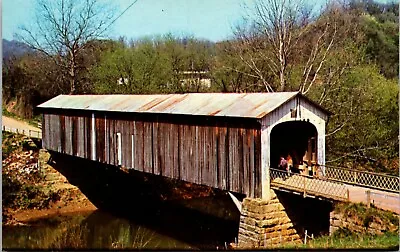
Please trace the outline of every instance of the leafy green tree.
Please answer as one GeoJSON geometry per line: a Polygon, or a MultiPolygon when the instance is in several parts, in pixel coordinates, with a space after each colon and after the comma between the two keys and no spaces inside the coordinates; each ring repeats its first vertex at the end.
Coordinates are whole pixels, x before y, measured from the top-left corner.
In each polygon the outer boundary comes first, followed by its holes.
{"type": "Polygon", "coordinates": [[[399,4],[394,2],[388,3],[380,3],[369,0],[354,0],[349,3],[351,11],[356,12],[359,17],[358,24],[359,22],[365,35],[365,42],[367,46],[366,53],[367,58],[373,63],[378,65],[382,74],[388,78],[397,78],[399,73],[398,71],[399,67],[398,61],[399,53],[399,4]]]}
{"type": "Polygon", "coordinates": [[[132,48],[121,46],[115,50],[110,50],[103,54],[101,63],[97,67],[93,69],[92,73],[94,77],[95,85],[94,91],[97,93],[114,93],[141,94],[159,92],[165,92],[168,75],[165,70],[165,58],[161,57],[155,49],[151,40],[142,40],[133,47],[132,48]]]}
{"type": "Polygon", "coordinates": [[[92,72],[95,84],[95,92],[100,93],[169,93],[199,91],[205,90],[199,86],[199,82],[195,82],[196,85],[183,85],[182,82],[185,78],[188,78],[187,73],[195,75],[198,73],[207,72],[210,67],[212,48],[205,42],[189,38],[180,39],[176,38],[171,35],[167,35],[163,37],[147,38],[131,42],[130,47],[122,46],[116,50],[105,52],[102,57],[101,63],[96,66],[92,72]]]}
{"type": "Polygon", "coordinates": [[[186,67],[186,53],[182,41],[180,41],[171,34],[168,34],[164,37],[159,39],[159,43],[158,48],[161,54],[165,57],[166,61],[167,68],[170,75],[170,78],[167,84],[173,89],[178,92],[183,92],[183,88],[181,84],[181,73],[186,67]]]}
{"type": "Polygon", "coordinates": [[[367,44],[366,52],[369,59],[380,67],[380,72],[389,78],[394,78],[398,77],[398,73],[399,65],[398,61],[399,55],[399,27],[398,23],[392,22],[387,22],[381,23],[377,21],[377,19],[372,16],[367,16],[367,15],[362,18],[363,23],[363,27],[366,38],[367,44]]]}
{"type": "Polygon", "coordinates": [[[356,67],[350,71],[343,75],[335,90],[326,101],[325,107],[331,110],[334,114],[330,119],[327,131],[327,152],[329,161],[344,164],[348,161],[355,162],[352,164],[367,164],[377,169],[384,169],[384,165],[387,160],[392,160],[398,157],[398,134],[399,122],[398,113],[399,109],[398,98],[399,89],[395,81],[387,80],[384,76],[380,75],[377,69],[372,66],[365,65],[356,67]]]}

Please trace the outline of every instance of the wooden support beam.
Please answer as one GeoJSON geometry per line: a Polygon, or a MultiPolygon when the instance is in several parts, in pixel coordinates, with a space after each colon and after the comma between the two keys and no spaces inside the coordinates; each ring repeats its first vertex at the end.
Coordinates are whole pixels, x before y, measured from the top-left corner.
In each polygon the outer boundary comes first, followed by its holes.
{"type": "Polygon", "coordinates": [[[241,212],[242,208],[242,202],[239,201],[236,196],[235,196],[231,193],[228,191],[228,195],[230,196],[237,208],[238,208],[239,212],[241,212]]]}
{"type": "Polygon", "coordinates": [[[269,200],[271,196],[270,193],[270,159],[270,130],[268,126],[262,125],[261,130],[261,195],[262,199],[267,200],[269,200]]]}

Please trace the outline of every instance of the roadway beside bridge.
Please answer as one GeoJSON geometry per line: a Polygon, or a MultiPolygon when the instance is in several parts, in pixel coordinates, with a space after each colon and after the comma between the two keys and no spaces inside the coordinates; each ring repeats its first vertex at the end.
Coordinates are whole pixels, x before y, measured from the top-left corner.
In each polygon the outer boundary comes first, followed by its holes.
{"type": "Polygon", "coordinates": [[[20,134],[25,135],[31,138],[40,139],[42,138],[42,133],[41,129],[30,125],[27,123],[23,121],[8,117],[4,116],[2,116],[2,130],[5,131],[20,134]]]}

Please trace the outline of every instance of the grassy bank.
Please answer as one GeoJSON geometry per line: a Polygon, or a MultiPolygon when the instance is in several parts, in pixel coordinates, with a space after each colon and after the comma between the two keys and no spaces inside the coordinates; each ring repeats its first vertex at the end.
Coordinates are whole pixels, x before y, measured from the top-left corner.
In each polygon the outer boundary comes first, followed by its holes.
{"type": "Polygon", "coordinates": [[[345,250],[354,250],[375,249],[391,251],[399,251],[399,232],[387,232],[381,235],[362,234],[353,232],[345,228],[338,230],[331,235],[326,235],[317,237],[313,239],[308,238],[306,245],[302,239],[302,243],[293,243],[281,244],[276,246],[270,247],[266,247],[263,249],[282,250],[345,250]]]}
{"type": "Polygon", "coordinates": [[[359,249],[380,249],[398,251],[399,247],[399,215],[392,212],[379,209],[373,206],[368,208],[365,204],[359,203],[339,203],[335,205],[334,213],[340,214],[349,222],[357,223],[357,227],[361,228],[356,231],[346,227],[342,227],[335,231],[332,235],[328,235],[317,237],[314,239],[308,239],[307,244],[303,244],[284,246],[281,248],[304,249],[359,249]],[[372,233],[368,230],[372,223],[373,224],[378,227],[379,233],[372,233]]]}
{"type": "Polygon", "coordinates": [[[399,215],[393,212],[380,209],[371,204],[371,207],[367,207],[364,203],[340,203],[335,205],[334,211],[343,215],[346,219],[350,219],[354,220],[360,226],[367,228],[371,225],[371,223],[379,224],[381,230],[385,230],[393,232],[398,231],[399,227],[399,215]]]}
{"type": "Polygon", "coordinates": [[[388,232],[382,235],[362,235],[350,232],[349,230],[343,229],[337,231],[331,236],[322,236],[310,241],[309,244],[301,246],[301,248],[320,249],[385,249],[398,251],[399,247],[399,234],[392,232],[388,232]]]}

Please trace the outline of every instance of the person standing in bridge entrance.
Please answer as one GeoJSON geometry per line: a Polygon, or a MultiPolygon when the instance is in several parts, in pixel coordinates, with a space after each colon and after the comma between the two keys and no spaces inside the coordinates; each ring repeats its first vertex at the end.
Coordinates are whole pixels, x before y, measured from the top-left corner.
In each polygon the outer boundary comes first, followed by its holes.
{"type": "Polygon", "coordinates": [[[286,160],[283,156],[280,156],[280,162],[278,166],[280,169],[287,170],[288,164],[286,160]]]}
{"type": "Polygon", "coordinates": [[[289,175],[290,175],[291,172],[294,172],[292,171],[293,167],[293,161],[291,156],[290,153],[287,157],[287,167],[286,169],[289,175]]]}

